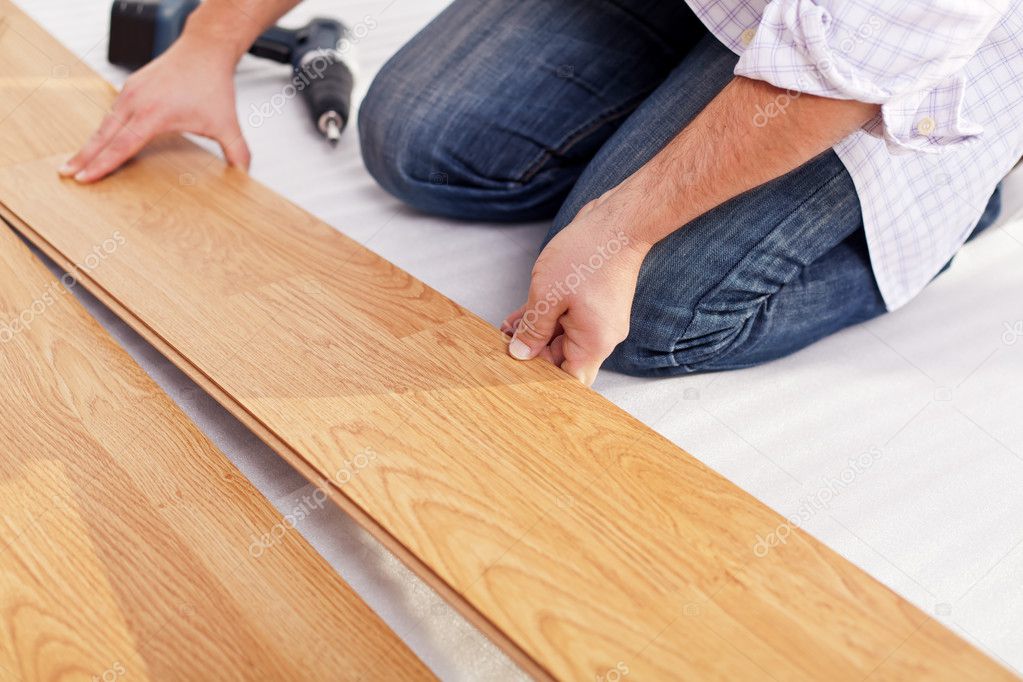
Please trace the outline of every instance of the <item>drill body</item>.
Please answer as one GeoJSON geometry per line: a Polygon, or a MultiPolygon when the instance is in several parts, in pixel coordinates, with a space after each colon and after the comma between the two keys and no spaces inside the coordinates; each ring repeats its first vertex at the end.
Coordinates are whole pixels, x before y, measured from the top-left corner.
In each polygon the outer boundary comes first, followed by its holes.
{"type": "Polygon", "coordinates": [[[327,18],[315,18],[298,30],[274,27],[263,33],[249,50],[250,54],[283,63],[290,63],[293,69],[293,84],[306,100],[316,126],[332,143],[336,142],[347,121],[349,114],[351,93],[354,85],[353,70],[347,55],[341,50],[347,28],[340,22],[327,18]]]}
{"type": "MultiPolygon", "coordinates": [[[[343,48],[347,30],[341,22],[327,18],[315,18],[303,27],[290,29],[275,26],[263,33],[250,48],[250,54],[293,66],[293,87],[305,98],[315,126],[332,143],[336,143],[348,119],[354,78],[350,59],[343,48]]],[[[188,15],[198,7],[198,0],[115,0],[111,10],[111,28],[108,59],[113,64],[133,69],[140,67],[166,51],[182,32],[188,15]]]]}

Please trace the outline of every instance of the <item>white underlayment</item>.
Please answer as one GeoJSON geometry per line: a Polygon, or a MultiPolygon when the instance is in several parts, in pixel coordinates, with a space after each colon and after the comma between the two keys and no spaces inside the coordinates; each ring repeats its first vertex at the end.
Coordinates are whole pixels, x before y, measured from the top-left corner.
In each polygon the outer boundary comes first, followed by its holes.
{"type": "MultiPolygon", "coordinates": [[[[844,332],[790,358],[751,370],[668,380],[640,380],[604,373],[595,385],[599,391],[786,516],[880,580],[1007,665],[1023,668],[1023,393],[1023,222],[1004,221],[961,253],[952,269],[913,303],[897,313],[844,332]]],[[[254,156],[252,175],[495,324],[523,299],[529,268],[545,227],[537,224],[514,227],[456,223],[415,215],[378,189],[361,166],[353,129],[333,151],[313,132],[302,103],[296,101],[255,129],[247,121],[252,106],[269,101],[286,83],[287,68],[246,58],[239,71],[239,109],[254,156]]],[[[297,528],[443,679],[508,679],[519,672],[500,652],[336,508],[311,513],[297,528]]],[[[289,513],[311,490],[301,477],[94,300],[84,295],[85,304],[282,512],[289,513]]],[[[289,19],[296,24],[317,13],[372,27],[357,44],[363,72],[358,95],[385,59],[446,3],[431,0],[309,0],[289,19]]],[[[126,76],[105,63],[108,0],[20,0],[21,6],[115,84],[126,76]]],[[[1023,202],[1023,181],[1018,176],[1008,198],[1010,214],[1023,202]]]]}

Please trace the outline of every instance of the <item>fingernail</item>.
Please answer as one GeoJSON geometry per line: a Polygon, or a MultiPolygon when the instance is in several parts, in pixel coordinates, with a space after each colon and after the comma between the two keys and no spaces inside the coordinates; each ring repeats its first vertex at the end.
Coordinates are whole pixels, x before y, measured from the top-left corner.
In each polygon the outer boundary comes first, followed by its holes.
{"type": "Polygon", "coordinates": [[[592,380],[587,375],[583,369],[579,369],[575,371],[572,371],[566,368],[564,362],[560,368],[581,383],[586,386],[592,385],[592,380]]]}
{"type": "Polygon", "coordinates": [[[86,178],[86,172],[83,170],[78,172],[78,173],[74,175],[74,180],[78,182],[83,182],[86,178]]]}
{"type": "Polygon", "coordinates": [[[513,358],[520,360],[529,360],[531,352],[529,347],[519,339],[513,337],[509,343],[509,352],[513,358]]]}
{"type": "Polygon", "coordinates": [[[65,163],[58,169],[58,173],[63,176],[67,176],[71,174],[74,168],[69,163],[65,163]]]}

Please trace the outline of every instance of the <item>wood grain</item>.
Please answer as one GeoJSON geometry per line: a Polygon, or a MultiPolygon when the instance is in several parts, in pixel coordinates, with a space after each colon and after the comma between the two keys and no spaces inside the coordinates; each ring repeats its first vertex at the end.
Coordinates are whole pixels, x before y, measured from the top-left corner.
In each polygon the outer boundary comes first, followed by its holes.
{"type": "MultiPolygon", "coordinates": [[[[785,523],[780,516],[617,408],[543,362],[519,363],[507,358],[502,336],[478,318],[251,179],[184,141],[169,139],[105,182],[88,188],[57,179],[60,156],[13,160],[0,170],[0,204],[18,229],[68,268],[78,267],[83,283],[354,516],[534,675],[570,679],[614,679],[626,669],[637,679],[1009,679],[1012,675],[813,538],[799,531],[761,558],[753,550],[758,538],[785,523]],[[125,244],[96,267],[88,268],[87,256],[116,230],[125,244]]],[[[17,135],[0,128],[0,140],[18,146],[17,135]]],[[[78,94],[64,91],[73,107],[78,94]]]]}
{"type": "MultiPolygon", "coordinates": [[[[419,661],[295,531],[108,336],[5,225],[0,230],[0,453],[0,679],[43,680],[100,679],[315,679],[432,678],[419,661]]],[[[309,500],[302,509],[312,514],[322,500],[309,500]]]]}
{"type": "Polygon", "coordinates": [[[0,78],[3,94],[0,104],[0,163],[29,160],[75,148],[99,124],[113,99],[114,90],[65,49],[54,49],[56,42],[6,0],[0,0],[0,78]]]}

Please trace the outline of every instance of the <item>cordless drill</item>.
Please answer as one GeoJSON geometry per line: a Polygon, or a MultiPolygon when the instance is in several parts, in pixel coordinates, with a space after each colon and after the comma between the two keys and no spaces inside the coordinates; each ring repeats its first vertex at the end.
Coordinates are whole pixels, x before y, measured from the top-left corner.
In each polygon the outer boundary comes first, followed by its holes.
{"type": "MultiPolygon", "coordinates": [[[[287,29],[275,26],[263,33],[249,49],[250,54],[282,63],[290,63],[293,71],[292,87],[301,94],[307,103],[315,125],[332,145],[336,144],[348,120],[354,79],[349,51],[342,48],[348,30],[341,22],[327,18],[315,18],[301,28],[287,29]]],[[[187,17],[199,4],[198,0],[114,0],[111,11],[108,60],[113,64],[134,70],[162,54],[181,34],[187,17]]]]}

